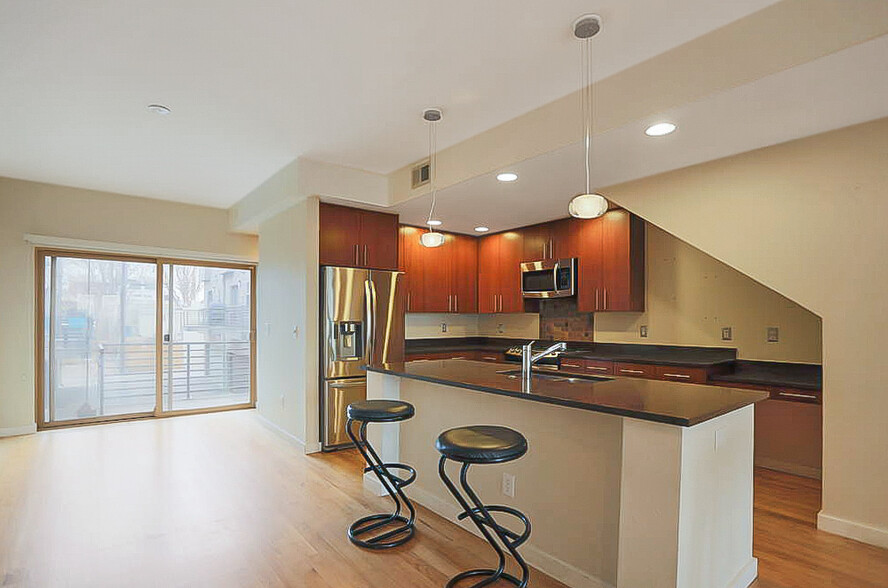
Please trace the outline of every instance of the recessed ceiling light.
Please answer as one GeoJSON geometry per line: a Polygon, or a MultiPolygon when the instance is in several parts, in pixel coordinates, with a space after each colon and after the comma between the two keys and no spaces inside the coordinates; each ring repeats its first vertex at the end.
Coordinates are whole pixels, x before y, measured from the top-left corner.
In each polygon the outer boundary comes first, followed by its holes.
{"type": "Polygon", "coordinates": [[[670,122],[660,122],[662,123],[657,123],[650,126],[645,130],[645,134],[652,137],[668,135],[676,130],[677,126],[670,122]]]}
{"type": "Polygon", "coordinates": [[[477,232],[487,232],[490,230],[489,227],[485,226],[478,226],[473,229],[477,232]]]}
{"type": "Polygon", "coordinates": [[[151,104],[146,107],[150,112],[163,115],[171,114],[171,109],[165,105],[157,104],[151,104]]]}
{"type": "Polygon", "coordinates": [[[511,172],[504,172],[500,173],[496,176],[498,181],[505,182],[510,182],[514,181],[518,179],[518,174],[511,172]]]}
{"type": "Polygon", "coordinates": [[[427,225],[432,226],[438,226],[442,225],[442,221],[438,220],[428,220],[426,223],[427,225]]]}

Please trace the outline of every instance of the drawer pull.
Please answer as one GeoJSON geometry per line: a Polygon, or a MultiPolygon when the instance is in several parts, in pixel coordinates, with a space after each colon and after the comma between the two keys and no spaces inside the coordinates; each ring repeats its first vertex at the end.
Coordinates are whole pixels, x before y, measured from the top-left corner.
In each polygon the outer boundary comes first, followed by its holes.
{"type": "Polygon", "coordinates": [[[564,363],[560,365],[564,366],[562,367],[580,368],[581,366],[576,364],[564,363]]]}
{"type": "Polygon", "coordinates": [[[620,372],[623,373],[640,374],[644,374],[645,372],[641,370],[627,369],[622,369],[621,367],[620,372]]]}
{"type": "Polygon", "coordinates": [[[495,361],[499,359],[497,357],[489,356],[483,356],[482,359],[487,360],[495,361]]]}
{"type": "Polygon", "coordinates": [[[807,394],[795,393],[789,392],[779,391],[777,396],[783,396],[795,398],[802,398],[806,399],[817,400],[817,395],[807,394]]]}
{"type": "Polygon", "coordinates": [[[664,373],[663,376],[666,377],[689,379],[691,376],[687,374],[682,374],[664,373]]]}
{"type": "Polygon", "coordinates": [[[608,371],[608,367],[592,366],[586,366],[586,369],[590,370],[603,371],[608,371]]]}

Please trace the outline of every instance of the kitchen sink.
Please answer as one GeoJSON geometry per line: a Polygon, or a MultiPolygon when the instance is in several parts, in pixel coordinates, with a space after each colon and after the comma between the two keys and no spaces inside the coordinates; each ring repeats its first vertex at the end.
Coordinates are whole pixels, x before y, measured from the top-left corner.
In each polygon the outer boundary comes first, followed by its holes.
{"type": "MultiPolygon", "coordinates": [[[[569,375],[556,372],[551,372],[536,370],[532,370],[532,377],[550,381],[574,382],[603,381],[609,381],[613,379],[600,376],[582,375],[569,375]]],[[[512,379],[521,379],[523,370],[517,369],[497,371],[497,373],[512,379]]]]}

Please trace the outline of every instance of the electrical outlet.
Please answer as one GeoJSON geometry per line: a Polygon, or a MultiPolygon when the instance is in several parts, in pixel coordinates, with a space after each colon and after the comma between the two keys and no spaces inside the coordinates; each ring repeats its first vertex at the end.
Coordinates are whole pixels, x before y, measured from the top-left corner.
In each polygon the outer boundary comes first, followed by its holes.
{"type": "Polygon", "coordinates": [[[285,409],[285,395],[281,394],[280,397],[280,402],[282,410],[284,407],[285,409]]]}
{"type": "Polygon", "coordinates": [[[504,323],[498,323],[497,328],[497,333],[500,334],[504,334],[505,330],[504,327],[504,323]]]}
{"type": "Polygon", "coordinates": [[[767,327],[767,342],[772,343],[779,342],[779,327],[767,327]]]}
{"type": "Polygon", "coordinates": [[[442,322],[441,325],[441,331],[442,333],[446,333],[447,331],[447,323],[442,322]]]}
{"type": "Polygon", "coordinates": [[[502,492],[505,496],[514,497],[515,495],[515,491],[516,479],[514,475],[506,473],[503,473],[502,480],[502,492]]]}
{"type": "Polygon", "coordinates": [[[724,341],[731,341],[732,339],[732,327],[722,327],[721,332],[721,339],[724,341]]]}
{"type": "Polygon", "coordinates": [[[641,325],[639,329],[639,336],[642,338],[647,338],[648,336],[648,326],[646,325],[641,325]]]}

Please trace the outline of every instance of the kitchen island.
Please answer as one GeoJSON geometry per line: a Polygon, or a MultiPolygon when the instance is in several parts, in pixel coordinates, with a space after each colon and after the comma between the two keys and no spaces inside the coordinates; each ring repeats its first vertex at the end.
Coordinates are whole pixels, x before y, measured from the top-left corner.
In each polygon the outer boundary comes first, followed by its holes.
{"type": "MultiPolygon", "coordinates": [[[[521,431],[528,439],[530,450],[523,459],[508,464],[474,468],[471,475],[483,499],[516,507],[529,515],[534,531],[523,551],[531,564],[571,586],[661,587],[669,586],[717,588],[749,585],[756,576],[756,562],[752,555],[753,404],[768,395],[756,391],[628,378],[568,378],[542,374],[534,376],[531,391],[523,393],[521,379],[501,372],[514,371],[515,365],[463,360],[405,362],[368,367],[368,398],[402,399],[416,406],[416,417],[399,425],[372,428],[371,439],[385,461],[399,461],[414,465],[419,475],[410,495],[420,504],[454,521],[458,508],[437,477],[436,436],[447,428],[475,424],[499,424],[521,431]],[[502,495],[501,483],[504,472],[516,476],[515,498],[502,495]]],[[[368,488],[379,491],[372,478],[364,478],[368,488]]]]}

